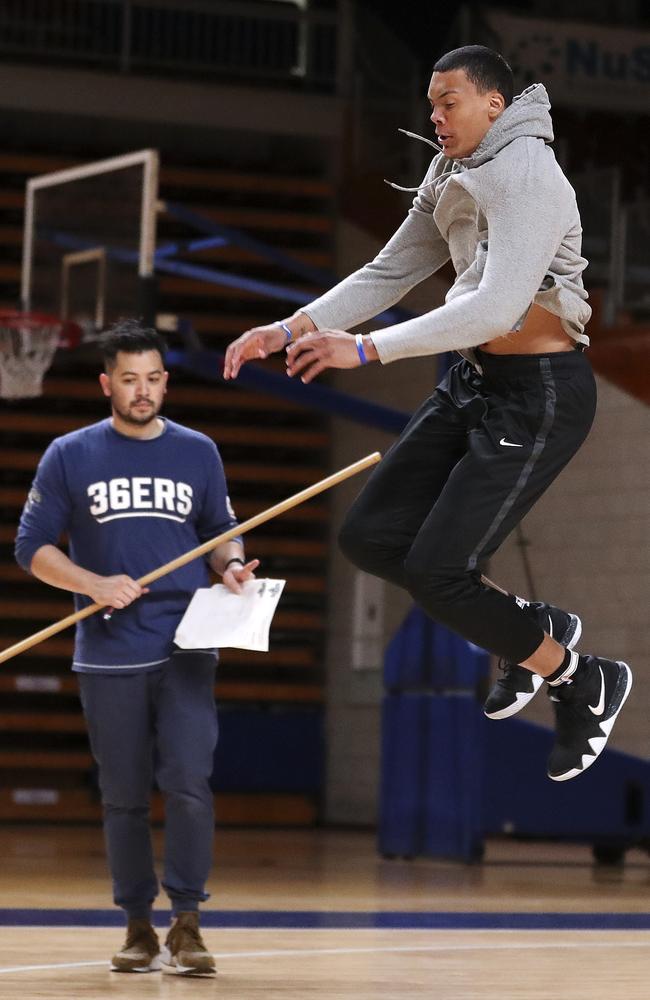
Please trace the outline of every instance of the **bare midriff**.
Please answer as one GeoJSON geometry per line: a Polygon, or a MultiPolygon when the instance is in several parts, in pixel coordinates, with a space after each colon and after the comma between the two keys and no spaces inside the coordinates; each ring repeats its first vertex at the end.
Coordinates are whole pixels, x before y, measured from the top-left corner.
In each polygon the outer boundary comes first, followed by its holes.
{"type": "Polygon", "coordinates": [[[543,354],[573,350],[576,346],[574,341],[564,330],[559,318],[537,304],[532,305],[520,330],[508,332],[490,341],[480,345],[481,351],[494,354],[543,354]]]}

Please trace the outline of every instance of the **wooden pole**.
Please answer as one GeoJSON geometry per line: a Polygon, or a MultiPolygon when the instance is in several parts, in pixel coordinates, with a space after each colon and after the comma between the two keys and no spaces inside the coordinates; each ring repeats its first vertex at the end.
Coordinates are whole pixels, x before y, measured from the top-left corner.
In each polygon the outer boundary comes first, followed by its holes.
{"type": "MultiPolygon", "coordinates": [[[[137,581],[141,586],[145,586],[193,560],[203,556],[221,544],[249,531],[267,521],[302,503],[377,463],[381,457],[380,453],[374,452],[254,516],[236,527],[229,530],[181,555],[143,576],[137,581]]],[[[39,631],[0,652],[0,664],[38,644],[79,621],[94,614],[107,605],[93,603],[39,631]]]]}

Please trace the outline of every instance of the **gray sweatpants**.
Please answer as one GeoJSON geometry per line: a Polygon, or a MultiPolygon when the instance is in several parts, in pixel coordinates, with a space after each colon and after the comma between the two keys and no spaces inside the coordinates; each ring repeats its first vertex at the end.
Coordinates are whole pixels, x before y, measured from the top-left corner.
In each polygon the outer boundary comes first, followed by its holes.
{"type": "Polygon", "coordinates": [[[104,812],[104,831],[115,902],[131,917],[147,916],[159,889],[154,867],[149,818],[150,796],[154,777],[165,798],[165,840],[162,884],[171,901],[173,912],[196,909],[207,897],[205,886],[211,865],[214,826],[213,797],[209,784],[218,732],[213,690],[217,658],[205,653],[177,653],[154,671],[119,675],[79,673],[80,691],[93,754],[99,768],[99,782],[104,812]]]}

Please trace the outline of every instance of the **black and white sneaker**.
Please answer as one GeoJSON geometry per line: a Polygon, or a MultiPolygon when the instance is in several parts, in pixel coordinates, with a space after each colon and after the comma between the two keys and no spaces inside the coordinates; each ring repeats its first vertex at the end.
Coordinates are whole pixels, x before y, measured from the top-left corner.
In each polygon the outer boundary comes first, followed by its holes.
{"type": "MultiPolygon", "coordinates": [[[[512,663],[505,662],[498,665],[503,674],[495,683],[489,693],[484,705],[484,713],[488,718],[498,720],[508,718],[518,713],[531,701],[544,682],[541,676],[523,667],[512,663]]],[[[531,614],[546,633],[566,648],[573,649],[579,640],[582,632],[582,622],[576,614],[566,612],[556,607],[540,602],[531,602],[522,605],[523,610],[531,614]]]]}
{"type": "Polygon", "coordinates": [[[548,776],[554,781],[564,781],[576,777],[592,765],[605,748],[616,719],[628,696],[632,686],[632,673],[627,663],[588,656],[580,656],[577,672],[566,681],[555,686],[549,684],[548,693],[556,715],[556,740],[548,761],[548,776]]]}

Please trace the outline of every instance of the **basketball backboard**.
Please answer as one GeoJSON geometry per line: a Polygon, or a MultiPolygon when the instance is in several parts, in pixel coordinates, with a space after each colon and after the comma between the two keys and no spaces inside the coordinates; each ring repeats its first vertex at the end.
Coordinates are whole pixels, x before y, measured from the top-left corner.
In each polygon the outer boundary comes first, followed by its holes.
{"type": "Polygon", "coordinates": [[[121,317],[142,315],[145,310],[143,289],[154,270],[159,163],[157,150],[143,150],[35,177],[28,181],[26,193],[21,296],[23,309],[53,314],[78,323],[88,338],[121,317]]]}

